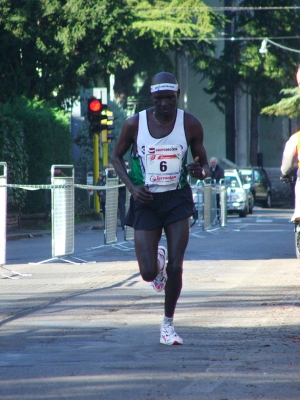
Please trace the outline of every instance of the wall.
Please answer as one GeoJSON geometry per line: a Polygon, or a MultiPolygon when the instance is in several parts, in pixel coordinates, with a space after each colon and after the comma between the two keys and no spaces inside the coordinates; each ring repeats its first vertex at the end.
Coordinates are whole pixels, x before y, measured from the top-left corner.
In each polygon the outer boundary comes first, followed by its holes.
{"type": "Polygon", "coordinates": [[[259,151],[263,153],[264,166],[266,167],[273,168],[280,167],[281,163],[282,155],[285,144],[288,139],[289,135],[289,124],[287,118],[279,117],[274,118],[261,116],[259,122],[259,151]]]}

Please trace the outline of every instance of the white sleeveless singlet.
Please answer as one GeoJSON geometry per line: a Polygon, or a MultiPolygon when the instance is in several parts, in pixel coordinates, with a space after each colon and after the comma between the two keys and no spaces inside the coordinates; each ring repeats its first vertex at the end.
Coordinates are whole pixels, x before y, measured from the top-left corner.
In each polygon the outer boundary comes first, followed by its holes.
{"type": "Polygon", "coordinates": [[[140,162],[140,166],[144,184],[148,187],[151,192],[164,192],[179,189],[185,186],[187,182],[187,171],[186,167],[188,147],[184,127],[184,110],[178,109],[175,123],[173,129],[170,134],[162,138],[155,138],[151,136],[148,127],[146,110],[139,113],[139,123],[137,141],[137,151],[140,162]]]}

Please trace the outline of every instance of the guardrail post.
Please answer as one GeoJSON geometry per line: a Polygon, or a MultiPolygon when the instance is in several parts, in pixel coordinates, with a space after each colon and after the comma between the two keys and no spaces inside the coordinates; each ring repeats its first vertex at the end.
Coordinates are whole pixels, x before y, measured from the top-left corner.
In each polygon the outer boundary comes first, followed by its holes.
{"type": "MultiPolygon", "coordinates": [[[[124,225],[124,240],[127,241],[133,241],[134,239],[134,230],[132,227],[124,225]]],[[[125,215],[126,215],[129,209],[130,203],[130,199],[131,195],[128,189],[126,187],[126,198],[125,211],[125,215]]]]}
{"type": "Polygon", "coordinates": [[[7,186],[6,188],[7,182],[7,162],[0,162],[0,265],[6,265],[6,233],[7,213],[7,186]]]}
{"type": "Polygon", "coordinates": [[[51,185],[64,185],[69,186],[64,188],[55,188],[51,189],[51,197],[52,243],[52,257],[55,258],[66,256],[74,253],[74,221],[75,217],[74,204],[74,167],[71,165],[52,165],[51,170],[51,185]],[[55,169],[62,169],[72,176],[55,176],[55,169]]]}
{"type": "Polygon", "coordinates": [[[227,186],[221,185],[220,188],[220,226],[223,227],[227,226],[227,186]]]}
{"type": "Polygon", "coordinates": [[[204,210],[203,226],[203,230],[206,230],[210,228],[211,226],[211,184],[210,179],[208,180],[203,181],[204,186],[203,187],[204,210]]]}
{"type": "MultiPolygon", "coordinates": [[[[118,187],[114,187],[116,188],[106,189],[105,218],[104,241],[105,245],[115,243],[117,240],[117,234],[116,236],[117,228],[118,202],[118,187]]],[[[118,186],[119,179],[114,169],[112,168],[106,168],[106,186],[109,187],[118,186]]]]}

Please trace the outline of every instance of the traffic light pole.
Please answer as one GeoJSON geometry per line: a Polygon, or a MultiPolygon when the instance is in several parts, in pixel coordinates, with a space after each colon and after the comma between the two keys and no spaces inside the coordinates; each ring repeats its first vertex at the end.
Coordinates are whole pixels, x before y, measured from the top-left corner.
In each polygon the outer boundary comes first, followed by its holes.
{"type": "MultiPolygon", "coordinates": [[[[99,135],[95,134],[93,136],[93,145],[94,165],[94,185],[97,185],[97,182],[99,178],[99,135]]],[[[96,213],[100,213],[100,204],[98,194],[97,196],[97,191],[94,191],[94,212],[96,213]]]]}
{"type": "Polygon", "coordinates": [[[103,165],[106,165],[108,162],[108,142],[102,142],[103,154],[103,165]]]}

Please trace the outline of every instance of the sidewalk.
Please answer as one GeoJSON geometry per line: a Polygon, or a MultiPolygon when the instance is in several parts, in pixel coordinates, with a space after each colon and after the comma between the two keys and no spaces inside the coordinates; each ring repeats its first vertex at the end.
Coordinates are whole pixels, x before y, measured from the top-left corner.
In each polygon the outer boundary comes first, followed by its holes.
{"type": "MultiPolygon", "coordinates": [[[[19,229],[7,230],[6,235],[6,240],[16,240],[24,238],[36,237],[48,235],[51,235],[51,228],[47,228],[49,229],[19,229]]],[[[85,222],[75,223],[74,231],[76,232],[76,230],[81,229],[86,229],[103,230],[104,228],[104,221],[98,221],[94,220],[96,221],[89,221],[85,222]]]]}

